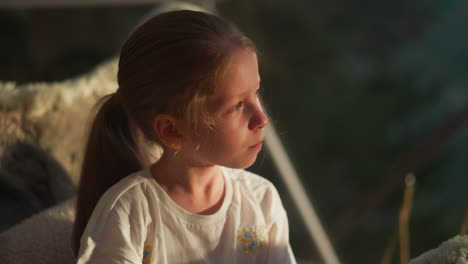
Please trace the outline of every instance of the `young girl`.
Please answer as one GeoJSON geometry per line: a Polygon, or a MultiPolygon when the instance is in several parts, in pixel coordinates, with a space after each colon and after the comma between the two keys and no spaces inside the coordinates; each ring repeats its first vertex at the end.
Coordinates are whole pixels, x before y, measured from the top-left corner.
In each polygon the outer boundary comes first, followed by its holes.
{"type": "Polygon", "coordinates": [[[121,50],[118,74],[119,87],[117,92],[104,98],[91,129],[84,157],[74,232],[74,242],[79,264],[92,263],[296,263],[289,244],[287,216],[277,192],[270,181],[243,170],[253,164],[262,146],[264,128],[269,121],[262,110],[258,95],[260,84],[255,46],[236,27],[216,16],[195,11],[174,11],[154,17],[138,28],[129,38],[121,50]],[[152,165],[147,148],[149,140],[157,143],[164,149],[161,158],[152,165]]]}

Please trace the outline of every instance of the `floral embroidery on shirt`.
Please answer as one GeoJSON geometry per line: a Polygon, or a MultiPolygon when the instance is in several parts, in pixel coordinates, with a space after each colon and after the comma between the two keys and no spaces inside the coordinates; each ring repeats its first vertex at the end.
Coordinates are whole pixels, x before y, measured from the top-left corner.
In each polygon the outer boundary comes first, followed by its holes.
{"type": "Polygon", "coordinates": [[[266,241],[267,235],[267,231],[265,225],[262,225],[256,228],[255,227],[249,228],[239,228],[237,233],[237,237],[242,244],[244,252],[247,254],[253,253],[259,249],[260,249],[266,246],[267,240],[266,241]]]}
{"type": "Polygon", "coordinates": [[[151,259],[152,255],[153,248],[152,245],[146,245],[144,248],[142,257],[141,258],[142,264],[150,264],[151,259]]]}

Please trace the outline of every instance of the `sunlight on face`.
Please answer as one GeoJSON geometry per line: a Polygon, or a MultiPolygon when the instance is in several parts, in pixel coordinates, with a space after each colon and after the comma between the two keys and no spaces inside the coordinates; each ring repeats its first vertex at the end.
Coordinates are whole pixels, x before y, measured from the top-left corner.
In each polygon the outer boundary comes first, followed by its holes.
{"type": "Polygon", "coordinates": [[[256,53],[250,50],[243,49],[235,52],[232,56],[226,72],[218,82],[214,93],[207,98],[206,105],[215,122],[213,129],[204,126],[200,127],[199,135],[186,142],[188,147],[195,150],[193,154],[200,162],[206,164],[219,165],[234,168],[246,168],[253,164],[262,146],[263,136],[263,128],[268,124],[268,119],[264,113],[258,95],[258,91],[260,87],[260,78],[256,53]]]}

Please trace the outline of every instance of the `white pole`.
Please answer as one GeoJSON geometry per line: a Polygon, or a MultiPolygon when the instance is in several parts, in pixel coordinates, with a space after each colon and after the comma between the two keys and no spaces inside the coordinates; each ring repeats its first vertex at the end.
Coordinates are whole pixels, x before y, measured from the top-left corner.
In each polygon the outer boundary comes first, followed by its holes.
{"type": "Polygon", "coordinates": [[[297,174],[277,134],[274,126],[270,123],[265,129],[265,141],[267,150],[271,156],[276,167],[289,192],[293,199],[302,217],[310,237],[313,239],[320,254],[325,263],[330,264],[338,264],[340,263],[336,254],[316,214],[312,204],[308,198],[297,174]]]}

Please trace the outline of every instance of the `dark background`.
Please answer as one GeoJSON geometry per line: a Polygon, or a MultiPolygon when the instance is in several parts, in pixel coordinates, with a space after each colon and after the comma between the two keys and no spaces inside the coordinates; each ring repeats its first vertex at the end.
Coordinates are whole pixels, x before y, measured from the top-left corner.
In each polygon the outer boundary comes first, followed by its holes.
{"type": "MultiPolygon", "coordinates": [[[[459,233],[468,204],[468,164],[466,159],[468,147],[468,132],[460,120],[458,131],[446,124],[466,105],[468,94],[468,18],[468,2],[461,0],[416,0],[412,1],[388,0],[332,0],[294,0],[290,1],[268,0],[224,0],[216,3],[219,13],[237,24],[259,45],[265,104],[309,195],[343,263],[378,263],[397,227],[403,192],[405,167],[416,175],[415,193],[410,222],[411,256],[415,257],[459,233]],[[378,201],[372,206],[362,201],[378,201]],[[447,131],[445,138],[437,131],[447,131]]],[[[61,81],[85,73],[101,62],[117,54],[120,46],[132,28],[153,6],[133,6],[78,8],[40,8],[0,9],[0,80],[20,83],[61,81]]],[[[263,152],[252,169],[273,181],[279,190],[290,218],[291,244],[299,259],[314,259],[318,256],[293,203],[272,165],[267,153],[263,152]]],[[[399,260],[395,251],[394,264],[399,260]]]]}

